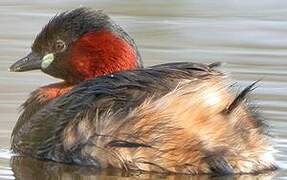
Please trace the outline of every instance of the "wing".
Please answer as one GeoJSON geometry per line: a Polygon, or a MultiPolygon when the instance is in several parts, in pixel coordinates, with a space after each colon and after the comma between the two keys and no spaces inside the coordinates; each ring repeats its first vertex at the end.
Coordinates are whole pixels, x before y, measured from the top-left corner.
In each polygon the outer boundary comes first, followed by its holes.
{"type": "MultiPolygon", "coordinates": [[[[213,78],[215,76],[223,76],[223,74],[216,71],[207,65],[192,63],[172,63],[153,66],[148,68],[129,71],[116,73],[100,77],[84,82],[66,94],[51,101],[43,108],[29,117],[29,122],[28,120],[23,123],[21,129],[25,129],[14,134],[13,141],[14,145],[12,147],[14,151],[26,154],[31,154],[37,158],[50,159],[65,162],[73,161],[71,154],[66,153],[68,147],[71,152],[85,144],[88,140],[85,135],[81,138],[81,134],[76,135],[79,137],[64,137],[64,134],[68,131],[67,126],[77,122],[89,112],[89,116],[94,118],[99,119],[108,113],[116,115],[119,122],[137,107],[141,105],[147,98],[154,100],[158,99],[176,88],[181,81],[186,80],[193,80],[213,78]],[[76,145],[63,147],[64,138],[68,138],[70,142],[74,142],[72,138],[77,139],[76,145]],[[94,109],[91,114],[90,109],[94,109]]],[[[102,119],[101,126],[105,126],[105,120],[102,119]]],[[[89,126],[94,127],[96,123],[89,126]]],[[[91,135],[96,132],[91,131],[91,135]]],[[[81,127],[84,129],[90,127],[81,127]]]]}

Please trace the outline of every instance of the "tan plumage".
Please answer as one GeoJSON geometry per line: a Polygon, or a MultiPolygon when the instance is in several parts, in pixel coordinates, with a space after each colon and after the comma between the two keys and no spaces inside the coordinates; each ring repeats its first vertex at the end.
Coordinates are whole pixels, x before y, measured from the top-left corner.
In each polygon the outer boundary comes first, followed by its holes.
{"type": "MultiPolygon", "coordinates": [[[[270,150],[269,137],[262,133],[262,127],[258,127],[257,123],[246,104],[242,103],[229,114],[225,113],[225,111],[235,98],[230,92],[229,86],[224,82],[223,77],[217,77],[213,76],[203,80],[182,80],[175,89],[159,99],[155,100],[151,97],[147,99],[138,107],[131,112],[119,123],[117,119],[117,113],[112,113],[108,112],[100,119],[89,116],[89,112],[79,121],[72,123],[66,127],[64,135],[64,146],[68,149],[75,145],[81,139],[89,139],[92,144],[84,147],[81,152],[83,156],[98,158],[102,167],[106,167],[111,166],[128,170],[138,170],[162,172],[168,172],[192,174],[221,172],[230,173],[244,173],[257,172],[269,169],[273,169],[275,167],[270,150]],[[139,144],[139,147],[125,147],[124,143],[130,142],[139,144]],[[98,136],[92,137],[95,132],[98,136]],[[119,143],[118,148],[116,143],[119,143]]],[[[93,113],[96,110],[92,108],[93,113]]]]}

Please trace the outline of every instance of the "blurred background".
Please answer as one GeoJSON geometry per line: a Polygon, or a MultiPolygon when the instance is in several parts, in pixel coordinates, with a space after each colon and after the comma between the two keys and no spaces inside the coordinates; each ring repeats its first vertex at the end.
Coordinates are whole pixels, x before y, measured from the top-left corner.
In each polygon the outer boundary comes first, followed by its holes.
{"type": "MultiPolygon", "coordinates": [[[[24,160],[12,159],[9,151],[11,131],[19,115],[19,107],[27,97],[29,93],[38,87],[58,80],[50,77],[38,71],[23,73],[11,73],[7,72],[8,67],[16,60],[23,56],[28,52],[35,36],[48,21],[52,17],[57,13],[82,6],[89,7],[96,10],[104,10],[134,38],[140,50],[145,66],[161,63],[180,61],[189,61],[207,63],[218,61],[224,62],[221,69],[231,76],[240,85],[245,86],[261,78],[259,86],[254,92],[254,101],[260,108],[263,115],[271,127],[270,131],[276,151],[276,158],[282,169],[275,173],[264,175],[263,178],[280,177],[287,177],[287,173],[284,169],[287,158],[287,136],[286,132],[287,124],[287,20],[287,1],[281,0],[223,0],[219,1],[209,0],[113,0],[84,0],[80,1],[70,0],[41,1],[35,0],[0,0],[0,7],[0,179],[37,179],[45,177],[60,179],[74,178],[79,179],[88,179],[92,177],[102,178],[123,176],[122,173],[107,172],[101,173],[75,167],[41,162],[29,159],[24,160]]],[[[179,179],[179,175],[171,178],[179,179]]],[[[237,178],[246,178],[246,176],[241,176],[237,178]]]]}

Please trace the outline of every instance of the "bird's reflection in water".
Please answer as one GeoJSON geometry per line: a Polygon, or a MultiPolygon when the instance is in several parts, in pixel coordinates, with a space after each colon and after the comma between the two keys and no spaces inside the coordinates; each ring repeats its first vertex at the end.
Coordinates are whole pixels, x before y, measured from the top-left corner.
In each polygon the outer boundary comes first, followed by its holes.
{"type": "Polygon", "coordinates": [[[176,175],[156,174],[140,172],[134,172],[128,173],[120,170],[114,169],[110,169],[100,170],[96,168],[92,167],[87,167],[71,165],[58,163],[50,161],[42,161],[27,157],[13,156],[10,162],[15,178],[21,180],[44,180],[48,179],[55,180],[53,179],[62,180],[74,179],[79,180],[102,179],[156,179],[183,180],[187,179],[192,180],[223,179],[227,180],[236,179],[244,180],[253,179],[262,179],[266,180],[271,179],[276,175],[276,172],[269,172],[265,174],[254,175],[216,176],[203,175],[199,176],[176,175]]]}

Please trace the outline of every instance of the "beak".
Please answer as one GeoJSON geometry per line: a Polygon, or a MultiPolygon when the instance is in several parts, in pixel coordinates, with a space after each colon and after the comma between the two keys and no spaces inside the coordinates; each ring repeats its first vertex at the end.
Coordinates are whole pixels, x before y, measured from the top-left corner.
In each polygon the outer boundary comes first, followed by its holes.
{"type": "Polygon", "coordinates": [[[41,57],[38,56],[32,53],[29,53],[27,56],[19,60],[9,67],[8,71],[13,72],[19,72],[28,71],[32,70],[41,69],[41,64],[42,60],[41,57]]]}

